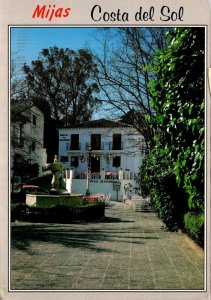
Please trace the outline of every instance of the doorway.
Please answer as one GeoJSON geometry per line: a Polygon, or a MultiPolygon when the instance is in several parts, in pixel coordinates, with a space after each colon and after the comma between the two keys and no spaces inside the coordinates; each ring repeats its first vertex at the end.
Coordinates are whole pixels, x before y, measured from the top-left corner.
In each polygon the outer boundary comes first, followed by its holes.
{"type": "Polygon", "coordinates": [[[100,158],[98,157],[91,157],[91,173],[100,172],[100,158]]]}

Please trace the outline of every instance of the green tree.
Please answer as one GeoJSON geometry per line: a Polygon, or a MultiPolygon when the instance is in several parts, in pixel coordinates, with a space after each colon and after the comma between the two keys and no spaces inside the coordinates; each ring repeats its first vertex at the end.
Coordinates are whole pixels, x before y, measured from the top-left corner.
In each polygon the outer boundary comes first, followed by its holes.
{"type": "Polygon", "coordinates": [[[165,151],[163,151],[163,138],[162,133],[156,135],[155,140],[155,144],[153,148],[148,155],[144,158],[140,172],[140,184],[143,196],[151,196],[152,203],[159,216],[162,220],[168,230],[176,230],[183,227],[183,221],[184,215],[187,211],[187,198],[183,190],[177,185],[173,167],[173,161],[169,161],[169,159],[166,155],[165,151]]]}
{"type": "Polygon", "coordinates": [[[43,49],[38,59],[34,61],[32,61],[31,66],[24,65],[23,69],[30,88],[31,97],[37,97],[46,100],[50,105],[52,116],[56,121],[57,127],[62,126],[66,127],[85,120],[89,120],[98,102],[97,98],[95,96],[98,91],[98,86],[93,79],[93,74],[97,74],[97,68],[93,61],[92,55],[88,50],[80,49],[76,52],[72,50],[54,47],[50,47],[49,49],[43,49]]]}
{"type": "Polygon", "coordinates": [[[146,156],[140,171],[140,182],[142,189],[145,194],[150,194],[155,208],[169,230],[174,230],[181,226],[186,229],[187,234],[203,247],[204,235],[204,139],[204,93],[205,43],[204,39],[205,35],[204,28],[177,28],[170,31],[167,37],[168,48],[164,51],[157,51],[151,70],[159,80],[149,82],[149,87],[151,95],[152,106],[156,113],[151,126],[157,130],[153,140],[151,152],[146,156]]]}
{"type": "Polygon", "coordinates": [[[169,161],[173,161],[173,167],[178,185],[184,189],[188,195],[188,203],[190,209],[198,209],[203,211],[204,199],[204,73],[205,59],[204,55],[205,51],[205,35],[204,28],[177,28],[170,31],[167,37],[170,44],[166,50],[158,52],[155,59],[155,64],[152,69],[159,80],[150,82],[149,85],[152,97],[152,103],[156,113],[155,124],[163,134],[163,147],[162,151],[168,156],[169,161]]]}

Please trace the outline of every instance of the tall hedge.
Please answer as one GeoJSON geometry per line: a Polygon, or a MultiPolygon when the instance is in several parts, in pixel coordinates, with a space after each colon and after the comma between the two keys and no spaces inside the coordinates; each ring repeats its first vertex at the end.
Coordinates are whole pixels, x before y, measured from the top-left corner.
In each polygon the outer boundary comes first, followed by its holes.
{"type": "Polygon", "coordinates": [[[172,231],[184,227],[183,217],[187,210],[187,197],[183,190],[179,188],[176,182],[176,177],[173,170],[173,166],[172,162],[170,162],[162,149],[162,136],[161,134],[156,137],[156,144],[153,149],[145,158],[142,165],[140,172],[140,183],[143,195],[146,196],[150,195],[151,197],[152,203],[159,216],[164,223],[166,228],[172,231]]]}
{"type": "MultiPolygon", "coordinates": [[[[158,80],[149,82],[149,88],[152,99],[152,105],[155,111],[155,117],[151,125],[156,128],[158,133],[155,137],[154,143],[151,154],[146,159],[141,171],[141,182],[144,187],[143,174],[148,175],[153,164],[157,164],[161,174],[166,171],[168,175],[174,179],[181,194],[176,204],[172,204],[174,207],[173,212],[171,204],[167,209],[160,198],[160,205],[164,211],[169,210],[170,214],[177,214],[177,207],[181,197],[185,203],[187,197],[188,210],[197,214],[202,215],[204,211],[204,100],[205,96],[204,85],[205,51],[205,35],[204,28],[196,27],[198,28],[176,28],[171,30],[167,36],[168,46],[166,50],[157,52],[151,71],[155,73],[158,80]],[[153,154],[155,163],[151,161],[153,154]]],[[[170,188],[167,183],[157,189],[155,197],[154,188],[158,182],[157,173],[149,180],[150,186],[147,187],[154,198],[163,195],[163,187],[166,191],[170,188]]],[[[187,207],[184,202],[182,212],[184,214],[187,207]]],[[[170,203],[173,198],[168,196],[170,203]]]]}
{"type": "Polygon", "coordinates": [[[157,74],[159,81],[152,81],[149,85],[152,97],[152,104],[156,112],[156,117],[155,121],[156,125],[162,132],[165,138],[165,142],[163,149],[168,157],[169,161],[173,161],[173,165],[174,171],[178,185],[184,188],[188,195],[188,203],[190,209],[198,209],[203,210],[204,200],[204,103],[205,93],[204,89],[205,43],[204,39],[205,35],[204,28],[178,28],[171,31],[167,37],[170,42],[169,46],[165,52],[158,52],[155,58],[155,65],[152,70],[157,74]]]}

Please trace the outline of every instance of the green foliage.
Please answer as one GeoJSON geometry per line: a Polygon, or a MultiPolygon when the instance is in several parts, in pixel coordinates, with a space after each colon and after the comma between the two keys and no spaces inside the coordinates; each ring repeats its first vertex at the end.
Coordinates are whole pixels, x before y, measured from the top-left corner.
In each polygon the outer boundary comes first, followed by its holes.
{"type": "Polygon", "coordinates": [[[79,221],[83,220],[84,221],[99,220],[104,217],[105,205],[102,203],[94,203],[86,205],[82,205],[78,207],[70,207],[63,205],[55,205],[49,208],[32,207],[25,204],[18,203],[11,205],[11,221],[13,222],[17,220],[23,221],[34,222],[43,222],[50,223],[48,222],[57,223],[70,223],[74,221],[79,221]]]}
{"type": "Polygon", "coordinates": [[[185,214],[184,219],[185,229],[188,235],[192,238],[201,246],[203,246],[204,227],[204,213],[198,214],[194,212],[187,212],[189,213],[185,214]]]}
{"type": "Polygon", "coordinates": [[[189,196],[188,200],[189,208],[203,210],[204,178],[204,28],[178,28],[170,31],[168,38],[171,42],[166,51],[157,53],[153,70],[159,79],[159,81],[153,81],[149,83],[153,106],[156,111],[155,126],[161,130],[165,141],[163,148],[167,153],[169,161],[173,161],[173,169],[177,182],[180,187],[184,188],[189,196]]]}
{"type": "Polygon", "coordinates": [[[11,204],[11,221],[13,222],[17,220],[23,220],[25,218],[26,214],[27,205],[24,203],[14,203],[16,204],[11,204]]]}
{"type": "Polygon", "coordinates": [[[161,140],[157,138],[156,145],[152,151],[146,156],[143,162],[140,173],[140,185],[144,196],[150,195],[153,205],[159,216],[162,220],[168,230],[177,230],[178,228],[183,226],[183,217],[184,213],[187,209],[186,197],[179,187],[177,185],[175,176],[172,165],[166,158],[166,152],[161,150],[162,145],[161,140]]]}
{"type": "Polygon", "coordinates": [[[13,169],[14,175],[17,175],[21,177],[22,179],[22,181],[24,181],[29,178],[34,178],[38,176],[39,172],[39,165],[36,163],[32,163],[34,164],[29,163],[26,159],[22,158],[23,159],[16,159],[14,160],[13,169]]]}
{"type": "Polygon", "coordinates": [[[177,28],[170,31],[167,37],[169,44],[165,51],[157,51],[156,55],[151,67],[151,71],[156,75],[157,81],[150,81],[148,86],[152,97],[152,105],[155,112],[155,118],[151,118],[151,127],[157,130],[151,152],[145,159],[141,169],[140,176],[141,185],[142,189],[145,194],[150,194],[159,215],[169,229],[173,230],[185,224],[187,232],[194,238],[203,240],[202,229],[204,209],[204,45],[204,28],[177,28]],[[188,210],[195,212],[188,213],[188,210]]]}
{"type": "Polygon", "coordinates": [[[48,174],[41,176],[27,180],[24,182],[27,184],[37,185],[46,190],[50,190],[52,187],[51,180],[52,182],[52,174],[48,174]]]}
{"type": "Polygon", "coordinates": [[[80,49],[77,51],[55,47],[51,47],[48,49],[43,49],[40,54],[37,60],[32,61],[31,66],[25,65],[23,66],[23,70],[26,76],[26,79],[31,90],[31,97],[37,97],[39,94],[39,98],[48,102],[50,107],[51,113],[56,122],[57,127],[62,126],[66,127],[80,122],[89,120],[98,102],[98,100],[95,95],[99,92],[98,86],[94,79],[95,74],[98,72],[96,64],[94,63],[93,56],[88,50],[80,49]]]}

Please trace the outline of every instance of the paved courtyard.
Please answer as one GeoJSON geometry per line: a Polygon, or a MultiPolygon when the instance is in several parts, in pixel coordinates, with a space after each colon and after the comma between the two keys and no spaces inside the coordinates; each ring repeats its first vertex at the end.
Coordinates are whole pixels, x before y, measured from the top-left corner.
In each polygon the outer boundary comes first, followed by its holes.
{"type": "Polygon", "coordinates": [[[105,220],[98,222],[67,224],[37,224],[20,222],[12,225],[11,265],[10,286],[11,290],[204,290],[204,262],[203,255],[194,248],[187,240],[184,234],[168,232],[162,229],[162,223],[156,216],[155,212],[134,212],[131,208],[125,207],[123,203],[112,203],[105,213],[105,220]]]}

